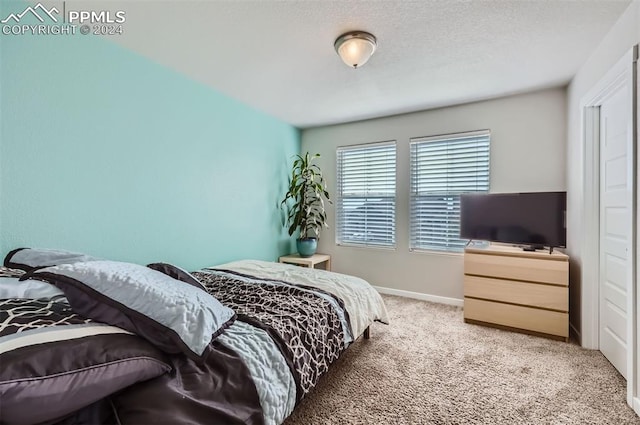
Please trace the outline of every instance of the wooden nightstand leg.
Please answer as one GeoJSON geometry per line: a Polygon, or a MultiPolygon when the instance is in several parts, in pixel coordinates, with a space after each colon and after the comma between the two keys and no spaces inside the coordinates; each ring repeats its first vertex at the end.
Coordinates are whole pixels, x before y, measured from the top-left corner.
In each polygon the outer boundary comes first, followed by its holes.
{"type": "Polygon", "coordinates": [[[363,335],[364,339],[370,339],[370,327],[368,327],[364,330],[363,335]]]}
{"type": "Polygon", "coordinates": [[[326,263],[326,269],[327,271],[331,271],[331,259],[329,258],[326,263]]]}

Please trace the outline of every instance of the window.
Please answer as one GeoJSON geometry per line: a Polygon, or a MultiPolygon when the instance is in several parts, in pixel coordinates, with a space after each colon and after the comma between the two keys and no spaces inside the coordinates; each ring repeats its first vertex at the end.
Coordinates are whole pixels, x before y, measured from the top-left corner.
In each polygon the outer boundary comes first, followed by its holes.
{"type": "Polygon", "coordinates": [[[465,133],[410,139],[410,249],[454,251],[462,251],[467,241],[459,239],[460,217],[460,193],[489,192],[490,136],[489,130],[465,133]]]}
{"type": "Polygon", "coordinates": [[[337,170],[336,243],[340,245],[395,247],[396,165],[396,142],[387,142],[337,148],[337,170]]]}

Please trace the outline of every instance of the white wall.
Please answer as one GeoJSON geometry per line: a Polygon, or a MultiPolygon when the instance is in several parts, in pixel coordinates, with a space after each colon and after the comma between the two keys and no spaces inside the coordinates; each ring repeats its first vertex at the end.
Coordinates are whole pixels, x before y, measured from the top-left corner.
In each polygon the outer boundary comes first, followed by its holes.
{"type": "Polygon", "coordinates": [[[378,141],[397,140],[397,248],[392,250],[335,246],[335,215],[333,205],[328,208],[330,228],[321,235],[318,252],[332,254],[332,267],[334,271],[360,276],[374,285],[444,297],[461,299],[463,295],[463,259],[461,254],[446,254],[409,252],[409,138],[485,129],[491,129],[491,192],[555,191],[565,190],[566,138],[566,91],[563,87],[475,103],[359,122],[302,130],[302,152],[321,153],[319,164],[328,180],[330,193],[335,195],[336,165],[336,147],[378,141]]]}
{"type": "Polygon", "coordinates": [[[581,138],[581,117],[580,104],[581,100],[587,93],[621,57],[640,41],[640,0],[634,0],[577,73],[568,87],[567,98],[568,137],[567,150],[568,230],[567,228],[568,248],[567,252],[571,258],[570,283],[570,321],[577,331],[581,332],[581,266],[582,262],[581,239],[585,231],[582,214],[584,199],[583,177],[584,169],[584,148],[581,138]]]}

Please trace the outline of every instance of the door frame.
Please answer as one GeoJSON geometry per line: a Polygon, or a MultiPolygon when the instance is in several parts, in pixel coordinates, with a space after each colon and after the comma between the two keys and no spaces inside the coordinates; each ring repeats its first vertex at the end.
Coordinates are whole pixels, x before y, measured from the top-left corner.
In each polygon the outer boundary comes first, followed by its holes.
{"type": "MultiPolygon", "coordinates": [[[[582,254],[581,269],[581,313],[581,328],[580,337],[582,346],[591,349],[599,349],[599,297],[600,205],[600,151],[599,147],[600,137],[599,106],[622,86],[627,84],[631,90],[632,106],[640,118],[637,108],[638,85],[637,76],[638,44],[623,56],[592,88],[583,98],[580,104],[581,118],[581,137],[583,148],[583,191],[582,210],[583,230],[580,246],[582,254]]],[[[637,173],[638,153],[637,147],[638,135],[638,120],[631,116],[632,137],[632,167],[631,182],[636,186],[632,191],[631,212],[636,219],[632,224],[632,245],[635,252],[630,255],[632,274],[627,284],[627,402],[640,416],[640,382],[638,378],[638,362],[637,357],[640,347],[638,312],[640,306],[636,287],[640,274],[637,266],[640,262],[640,253],[637,247],[637,235],[640,223],[637,217],[637,200],[640,195],[640,184],[637,173]]]]}

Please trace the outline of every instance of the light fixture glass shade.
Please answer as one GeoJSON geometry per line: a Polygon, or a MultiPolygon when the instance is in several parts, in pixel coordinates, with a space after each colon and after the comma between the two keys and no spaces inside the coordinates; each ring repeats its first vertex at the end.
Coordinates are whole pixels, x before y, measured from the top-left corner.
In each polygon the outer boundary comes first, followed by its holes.
{"type": "Polygon", "coordinates": [[[335,42],[334,46],[338,54],[347,66],[358,68],[365,64],[368,61],[375,51],[377,46],[376,38],[371,34],[364,32],[352,32],[341,35],[335,42]]]}

